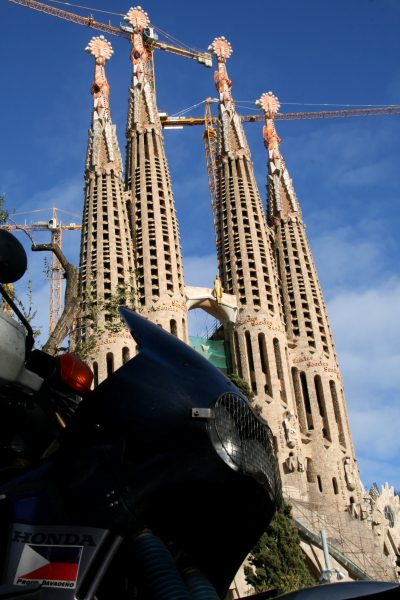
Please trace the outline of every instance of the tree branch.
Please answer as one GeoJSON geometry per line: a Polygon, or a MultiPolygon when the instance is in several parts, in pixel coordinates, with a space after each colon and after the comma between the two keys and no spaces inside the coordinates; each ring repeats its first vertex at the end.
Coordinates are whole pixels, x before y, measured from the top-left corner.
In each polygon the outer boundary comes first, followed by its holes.
{"type": "Polygon", "coordinates": [[[78,296],[78,289],[79,279],[78,268],[74,265],[68,262],[60,247],[56,244],[48,244],[32,245],[32,251],[51,251],[57,257],[65,272],[66,283],[66,287],[64,309],[60,318],[55,328],[43,348],[44,351],[54,356],[58,353],[58,349],[70,330],[74,320],[77,316],[81,306],[80,300],[78,296]]]}

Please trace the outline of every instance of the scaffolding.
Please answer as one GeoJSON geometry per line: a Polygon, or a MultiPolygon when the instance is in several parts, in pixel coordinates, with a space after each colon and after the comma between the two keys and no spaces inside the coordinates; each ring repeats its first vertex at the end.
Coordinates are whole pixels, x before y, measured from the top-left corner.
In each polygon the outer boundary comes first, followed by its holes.
{"type": "Polygon", "coordinates": [[[291,486],[283,485],[283,496],[292,506],[292,516],[301,536],[306,538],[309,543],[318,545],[321,530],[325,529],[327,533],[329,551],[336,560],[346,568],[353,577],[358,579],[389,580],[394,580],[395,574],[389,557],[384,555],[376,534],[372,529],[368,520],[361,521],[353,517],[350,512],[328,501],[325,497],[319,501],[310,501],[310,493],[291,486]]]}

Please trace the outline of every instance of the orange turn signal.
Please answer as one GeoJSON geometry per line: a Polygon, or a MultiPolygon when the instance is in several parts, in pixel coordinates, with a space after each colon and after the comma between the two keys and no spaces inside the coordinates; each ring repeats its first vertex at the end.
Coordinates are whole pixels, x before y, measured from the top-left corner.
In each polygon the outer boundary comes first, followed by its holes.
{"type": "Polygon", "coordinates": [[[94,377],[94,374],[88,365],[78,357],[70,353],[67,353],[60,356],[61,378],[64,383],[79,393],[83,394],[89,391],[94,377]]]}

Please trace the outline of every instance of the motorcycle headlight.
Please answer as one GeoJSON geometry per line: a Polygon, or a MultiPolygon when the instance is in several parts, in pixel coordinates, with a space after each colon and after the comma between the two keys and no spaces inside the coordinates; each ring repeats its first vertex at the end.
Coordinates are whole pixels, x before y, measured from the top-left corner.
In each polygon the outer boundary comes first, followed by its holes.
{"type": "Polygon", "coordinates": [[[267,488],[273,500],[279,505],[281,498],[281,483],[278,465],[273,446],[273,438],[270,428],[255,415],[250,407],[241,396],[235,393],[226,393],[219,397],[213,408],[215,429],[219,443],[217,449],[222,458],[234,469],[253,476],[263,485],[267,488]]]}

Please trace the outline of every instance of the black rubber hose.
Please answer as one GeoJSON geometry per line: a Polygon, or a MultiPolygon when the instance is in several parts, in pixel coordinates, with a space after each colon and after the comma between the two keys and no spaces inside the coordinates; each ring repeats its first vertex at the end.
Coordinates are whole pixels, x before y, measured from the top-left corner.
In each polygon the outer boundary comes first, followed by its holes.
{"type": "Polygon", "coordinates": [[[200,571],[194,568],[186,568],[182,574],[183,580],[190,594],[192,600],[219,600],[219,596],[206,576],[200,571]]]}
{"type": "Polygon", "coordinates": [[[141,598],[148,600],[192,600],[170,553],[162,541],[149,530],[145,530],[134,539],[133,544],[137,587],[141,598]]]}

